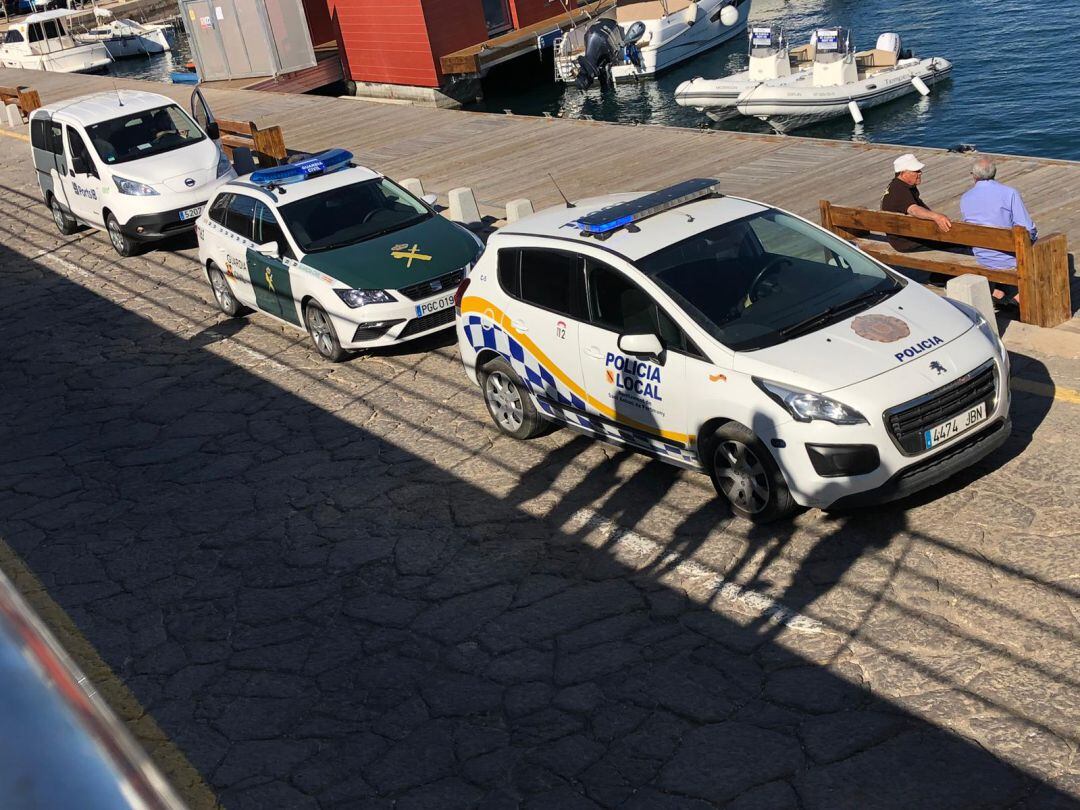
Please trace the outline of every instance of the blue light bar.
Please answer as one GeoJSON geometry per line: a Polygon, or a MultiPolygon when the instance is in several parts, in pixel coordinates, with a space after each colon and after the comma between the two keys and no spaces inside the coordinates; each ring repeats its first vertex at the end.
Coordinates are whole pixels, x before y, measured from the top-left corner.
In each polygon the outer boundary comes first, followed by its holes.
{"type": "Polygon", "coordinates": [[[252,183],[263,186],[278,186],[301,182],[309,178],[333,172],[345,167],[352,161],[353,155],[344,149],[332,149],[293,164],[255,171],[250,177],[252,183]]]}
{"type": "Polygon", "coordinates": [[[573,224],[580,229],[583,235],[592,235],[604,238],[612,232],[633,223],[672,209],[693,201],[720,194],[718,180],[698,177],[643,196],[636,199],[592,212],[578,219],[573,224]]]}

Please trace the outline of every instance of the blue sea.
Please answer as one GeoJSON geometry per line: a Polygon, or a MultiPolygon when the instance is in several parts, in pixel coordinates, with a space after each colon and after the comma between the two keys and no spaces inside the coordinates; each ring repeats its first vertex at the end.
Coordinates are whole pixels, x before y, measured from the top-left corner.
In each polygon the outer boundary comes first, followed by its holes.
{"type": "MultiPolygon", "coordinates": [[[[1080,28],[1080,0],[1030,0],[1024,3],[1001,0],[753,0],[751,24],[782,24],[791,45],[804,44],[817,26],[849,27],[859,50],[873,47],[879,33],[893,31],[902,35],[903,46],[921,57],[942,56],[955,63],[951,80],[935,86],[927,99],[915,94],[867,111],[861,127],[846,117],[797,131],[800,136],[948,148],[966,142],[983,151],[1080,160],[1080,139],[1075,135],[1080,116],[1080,60],[1073,58],[1080,28]]],[[[532,75],[527,81],[513,82],[512,74],[523,75],[518,67],[492,78],[483,108],[526,114],[548,114],[604,120],[769,132],[767,125],[749,118],[714,124],[694,109],[677,106],[672,93],[683,80],[698,76],[717,77],[747,68],[746,38],[740,37],[661,75],[658,80],[620,87],[603,95],[597,87],[585,92],[555,84],[548,76],[532,75]]]]}

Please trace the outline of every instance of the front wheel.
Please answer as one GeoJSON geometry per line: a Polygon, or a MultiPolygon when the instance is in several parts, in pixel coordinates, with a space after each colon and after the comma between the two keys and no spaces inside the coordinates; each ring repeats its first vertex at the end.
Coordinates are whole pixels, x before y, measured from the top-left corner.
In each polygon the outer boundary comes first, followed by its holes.
{"type": "Polygon", "coordinates": [[[493,420],[500,431],[514,438],[523,440],[533,438],[543,432],[546,426],[536,409],[520,378],[509,364],[502,357],[485,364],[481,372],[481,381],[486,406],[493,420]]]}
{"type": "Polygon", "coordinates": [[[718,493],[725,498],[736,515],[757,524],[767,523],[792,514],[797,508],[780,470],[769,451],[753,432],[739,423],[731,422],[718,429],[708,446],[708,470],[718,493]]]}
{"type": "Polygon", "coordinates": [[[122,257],[131,257],[137,253],[137,244],[126,235],[123,232],[119,223],[114,214],[109,213],[106,220],[106,227],[110,241],[116,252],[122,257]]]}
{"type": "Polygon", "coordinates": [[[325,310],[318,304],[312,301],[305,308],[304,313],[307,330],[319,354],[326,359],[334,363],[341,362],[349,355],[341,346],[331,321],[325,310]]]}

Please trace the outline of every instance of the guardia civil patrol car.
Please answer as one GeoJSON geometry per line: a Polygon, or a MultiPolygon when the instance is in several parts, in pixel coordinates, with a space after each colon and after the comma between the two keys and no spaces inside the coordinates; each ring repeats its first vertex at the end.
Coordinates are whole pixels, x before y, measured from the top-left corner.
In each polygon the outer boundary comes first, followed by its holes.
{"type": "Polygon", "coordinates": [[[118,255],[130,256],[146,243],[191,230],[209,197],[218,186],[237,176],[217,142],[218,128],[197,90],[192,99],[192,109],[200,108],[205,129],[168,97],[148,92],[119,90],[99,93],[45,106],[31,112],[30,125],[33,158],[44,203],[50,208],[56,226],[63,235],[73,234],[81,223],[106,232],[118,255]]]}
{"type": "Polygon", "coordinates": [[[307,331],[321,356],[338,363],[349,351],[391,345],[454,326],[454,292],[482,251],[484,244],[469,231],[437,214],[430,206],[434,199],[421,200],[385,176],[352,164],[352,154],[337,148],[291,165],[256,172],[227,184],[216,194],[197,223],[200,259],[218,306],[229,316],[238,316],[248,306],[307,331]]]}
{"type": "Polygon", "coordinates": [[[896,499],[940,481],[1000,447],[1010,433],[1009,359],[994,329],[972,308],[937,296],[805,219],[763,204],[720,194],[716,181],[700,179],[644,196],[624,195],[594,199],[537,213],[498,232],[458,294],[458,340],[466,373],[480,388],[498,429],[519,439],[536,436],[550,420],[708,475],[739,516],[762,523],[803,505],[826,508],[896,499]]]}

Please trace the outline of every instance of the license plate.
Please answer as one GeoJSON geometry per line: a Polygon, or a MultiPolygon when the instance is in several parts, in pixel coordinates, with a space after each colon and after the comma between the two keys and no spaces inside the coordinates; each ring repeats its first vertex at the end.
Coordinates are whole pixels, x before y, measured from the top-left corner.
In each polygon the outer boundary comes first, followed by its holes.
{"type": "Polygon", "coordinates": [[[447,296],[425,302],[416,306],[415,310],[417,317],[423,317],[453,306],[454,302],[454,293],[447,296]]]}
{"type": "Polygon", "coordinates": [[[181,211],[179,215],[180,222],[199,217],[203,210],[203,206],[198,206],[181,211]]]}
{"type": "Polygon", "coordinates": [[[983,402],[951,420],[938,425],[924,432],[924,442],[926,450],[932,448],[985,421],[987,417],[987,404],[983,402]]]}

